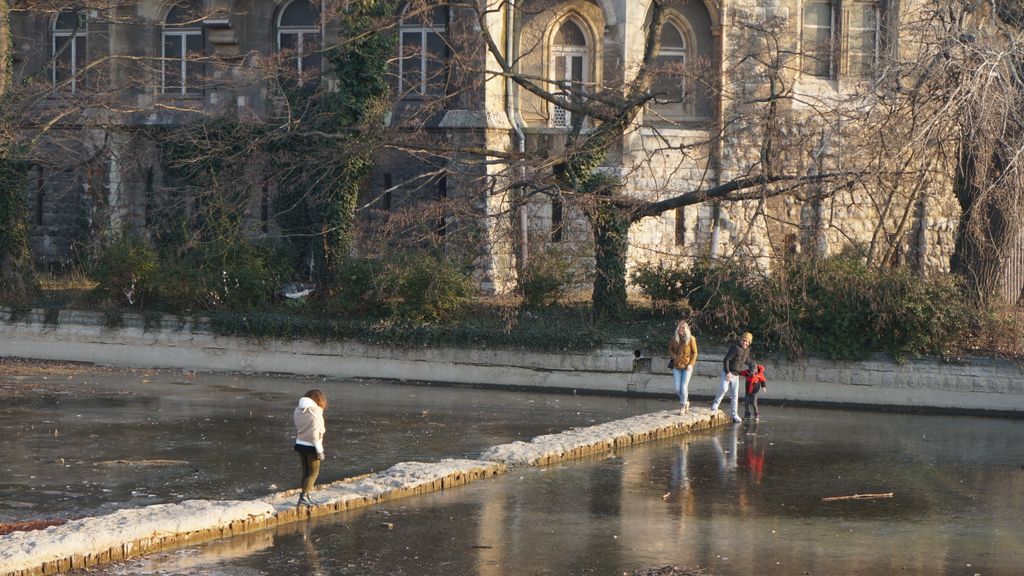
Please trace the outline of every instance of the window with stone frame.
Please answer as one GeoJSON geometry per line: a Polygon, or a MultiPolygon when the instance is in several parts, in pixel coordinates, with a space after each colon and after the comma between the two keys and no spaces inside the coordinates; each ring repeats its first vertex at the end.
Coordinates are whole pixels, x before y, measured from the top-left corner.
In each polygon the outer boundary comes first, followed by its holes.
{"type": "Polygon", "coordinates": [[[191,2],[182,2],[172,7],[163,22],[162,33],[161,88],[163,93],[174,95],[198,94],[202,92],[203,73],[204,39],[201,13],[197,5],[191,2]]]}
{"type": "Polygon", "coordinates": [[[551,213],[550,226],[551,230],[550,237],[550,242],[555,243],[559,243],[563,241],[564,221],[564,205],[561,197],[557,195],[551,197],[551,213]]]}
{"type": "Polygon", "coordinates": [[[675,215],[674,238],[674,242],[676,246],[685,246],[686,244],[687,227],[686,222],[686,214],[685,207],[680,207],[674,210],[675,215]]]}
{"type": "Polygon", "coordinates": [[[833,2],[827,0],[823,1],[804,1],[802,19],[801,56],[802,71],[806,74],[813,76],[832,79],[833,75],[835,55],[834,51],[835,14],[833,2]]]}
{"type": "Polygon", "coordinates": [[[653,103],[649,105],[644,119],[648,122],[662,120],[675,120],[694,117],[694,95],[691,88],[691,82],[687,80],[686,69],[690,59],[690,48],[693,43],[687,26],[677,19],[670,19],[662,25],[659,50],[655,58],[655,76],[651,85],[651,92],[655,97],[653,103]]]}
{"type": "Polygon", "coordinates": [[[806,74],[817,77],[833,79],[845,76],[854,77],[871,77],[875,75],[882,46],[882,6],[876,1],[810,0],[803,3],[801,43],[801,69],[806,74]]]}
{"type": "Polygon", "coordinates": [[[277,45],[287,72],[293,75],[299,84],[318,80],[321,74],[322,52],[322,36],[321,17],[318,0],[314,3],[309,0],[290,0],[278,11],[276,25],[277,45]]]}
{"type": "MultiPolygon", "coordinates": [[[[594,58],[594,46],[587,33],[585,24],[573,15],[560,23],[552,38],[550,52],[550,77],[554,84],[553,91],[568,99],[578,98],[585,89],[586,84],[591,81],[591,68],[594,58]]],[[[572,125],[571,112],[557,105],[551,105],[550,124],[555,127],[567,127],[572,125]]]]}
{"type": "Polygon", "coordinates": [[[446,93],[449,53],[449,48],[446,36],[449,12],[448,5],[436,6],[424,11],[413,13],[408,6],[402,16],[399,28],[398,93],[404,99],[419,99],[430,96],[442,96],[446,93]]]}
{"type": "Polygon", "coordinates": [[[848,4],[847,14],[848,30],[848,39],[846,53],[848,75],[862,77],[870,77],[875,75],[877,68],[881,39],[880,16],[879,5],[873,2],[853,2],[848,4]]]}
{"type": "Polygon", "coordinates": [[[446,237],[448,230],[448,220],[446,212],[447,210],[446,206],[448,198],[448,180],[447,176],[441,176],[436,183],[435,198],[441,212],[435,224],[434,231],[438,237],[446,237]]]}
{"type": "Polygon", "coordinates": [[[85,79],[84,72],[87,65],[87,21],[84,13],[77,10],[67,10],[59,14],[55,20],[51,34],[51,80],[56,90],[73,94],[85,88],[85,79]]]}
{"type": "Polygon", "coordinates": [[[46,175],[44,165],[37,165],[35,168],[36,181],[35,188],[35,202],[33,222],[35,226],[42,226],[45,222],[46,186],[46,175]]]}

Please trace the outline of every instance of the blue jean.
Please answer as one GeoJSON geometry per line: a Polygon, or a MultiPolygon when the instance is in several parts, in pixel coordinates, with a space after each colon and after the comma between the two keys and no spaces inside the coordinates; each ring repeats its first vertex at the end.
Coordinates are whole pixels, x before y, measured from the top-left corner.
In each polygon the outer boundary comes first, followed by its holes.
{"type": "Polygon", "coordinates": [[[688,367],[684,369],[674,368],[673,367],[672,374],[675,392],[679,398],[681,406],[684,406],[688,400],[688,385],[692,372],[692,368],[688,367]]]}
{"type": "Polygon", "coordinates": [[[712,404],[712,410],[717,410],[727,392],[730,394],[731,402],[731,412],[730,416],[734,419],[738,419],[738,400],[739,374],[734,374],[730,375],[723,370],[720,383],[720,390],[712,404]]]}

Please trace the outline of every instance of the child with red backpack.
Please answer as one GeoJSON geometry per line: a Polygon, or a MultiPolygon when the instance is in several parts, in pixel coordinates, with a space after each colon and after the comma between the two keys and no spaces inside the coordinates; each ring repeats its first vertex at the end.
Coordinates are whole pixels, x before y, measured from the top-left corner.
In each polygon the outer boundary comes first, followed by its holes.
{"type": "Polygon", "coordinates": [[[759,420],[759,413],[757,401],[757,395],[762,389],[767,390],[764,366],[751,361],[747,365],[747,369],[739,373],[746,378],[746,392],[744,398],[745,411],[744,418],[750,418],[751,403],[753,406],[753,414],[755,422],[759,420]]]}

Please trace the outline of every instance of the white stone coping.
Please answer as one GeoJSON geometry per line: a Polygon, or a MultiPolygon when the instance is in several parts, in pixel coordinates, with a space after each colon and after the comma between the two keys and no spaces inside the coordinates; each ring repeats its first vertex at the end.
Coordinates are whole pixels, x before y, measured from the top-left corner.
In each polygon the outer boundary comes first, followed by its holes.
{"type": "Polygon", "coordinates": [[[562,456],[604,444],[609,449],[614,448],[617,441],[681,425],[695,425],[703,421],[711,421],[716,415],[707,408],[695,408],[685,415],[680,415],[674,410],[640,415],[612,422],[584,428],[579,428],[556,434],[538,436],[527,442],[518,441],[493,447],[483,453],[480,459],[504,463],[509,466],[534,466],[551,459],[561,459],[562,456]]]}
{"type": "Polygon", "coordinates": [[[123,509],[107,515],[70,521],[62,525],[49,527],[42,530],[13,532],[0,538],[0,575],[41,566],[45,563],[77,555],[84,556],[131,542],[208,529],[255,517],[268,517],[274,513],[274,508],[264,501],[219,501],[189,500],[175,504],[160,504],[134,509],[123,509]]]}
{"type": "MultiPolygon", "coordinates": [[[[107,515],[76,520],[41,530],[16,532],[0,537],[0,576],[43,573],[45,565],[66,561],[69,568],[77,569],[116,559],[102,554],[114,549],[124,549],[123,559],[138,542],[158,542],[168,538],[167,547],[181,546],[173,537],[195,533],[238,534],[228,527],[241,523],[252,524],[250,530],[305,518],[296,512],[296,489],[249,501],[215,501],[189,500],[175,504],[159,504],[136,509],[125,509],[107,515]]],[[[308,513],[324,514],[381,501],[445,488],[504,472],[511,466],[525,466],[564,460],[617,447],[705,428],[727,421],[720,412],[699,409],[682,416],[675,410],[642,415],[536,438],[529,443],[517,442],[490,448],[478,459],[444,459],[437,462],[402,462],[383,471],[325,485],[312,493],[318,505],[308,513]]],[[[160,549],[166,545],[157,544],[152,547],[139,547],[134,551],[143,553],[160,549]]]]}
{"type": "MultiPolygon", "coordinates": [[[[396,490],[413,491],[426,487],[453,475],[481,473],[495,468],[494,462],[480,460],[458,459],[444,459],[437,462],[402,462],[391,467],[386,470],[352,479],[338,481],[318,487],[314,494],[319,505],[329,505],[363,499],[378,500],[396,490]]],[[[279,512],[292,509],[296,506],[295,489],[273,495],[262,500],[279,512]]]]}

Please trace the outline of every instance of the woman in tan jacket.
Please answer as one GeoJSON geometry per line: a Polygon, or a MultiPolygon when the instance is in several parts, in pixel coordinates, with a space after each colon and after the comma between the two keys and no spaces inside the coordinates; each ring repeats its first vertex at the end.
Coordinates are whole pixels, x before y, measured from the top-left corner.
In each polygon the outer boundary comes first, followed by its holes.
{"type": "Polygon", "coordinates": [[[680,400],[680,414],[685,414],[689,411],[688,390],[688,385],[698,354],[696,338],[692,336],[689,326],[685,320],[680,320],[668,348],[668,352],[675,390],[680,400]]]}

